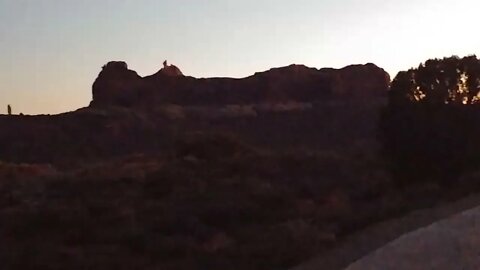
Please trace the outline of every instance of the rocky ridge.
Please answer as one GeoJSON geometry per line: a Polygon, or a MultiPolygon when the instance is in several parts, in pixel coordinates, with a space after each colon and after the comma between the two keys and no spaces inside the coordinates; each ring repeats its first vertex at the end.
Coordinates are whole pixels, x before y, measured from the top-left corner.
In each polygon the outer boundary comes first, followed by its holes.
{"type": "Polygon", "coordinates": [[[319,70],[301,65],[292,65],[285,67],[275,68],[264,72],[260,72],[248,77],[239,79],[231,78],[196,78],[183,75],[179,68],[173,65],[169,65],[165,62],[163,68],[153,75],[141,77],[135,71],[128,69],[126,62],[110,62],[105,65],[93,85],[93,99],[90,106],[97,108],[112,106],[131,107],[150,109],[160,104],[175,104],[187,106],[209,106],[288,102],[312,102],[329,99],[340,98],[344,99],[376,97],[386,95],[390,82],[390,77],[384,70],[371,63],[364,65],[352,65],[341,69],[325,68],[319,70]]]}

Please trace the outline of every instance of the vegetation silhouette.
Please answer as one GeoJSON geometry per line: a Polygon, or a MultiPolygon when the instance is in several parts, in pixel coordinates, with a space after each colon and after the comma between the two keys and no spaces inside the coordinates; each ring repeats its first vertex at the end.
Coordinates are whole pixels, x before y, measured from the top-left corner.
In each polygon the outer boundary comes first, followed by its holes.
{"type": "Polygon", "coordinates": [[[480,103],[479,93],[480,89],[480,62],[475,55],[462,58],[456,56],[440,59],[432,59],[428,60],[424,63],[420,64],[418,68],[400,72],[392,82],[390,94],[390,102],[394,105],[401,103],[413,103],[444,104],[459,104],[466,105],[480,103]]]}
{"type": "Polygon", "coordinates": [[[480,134],[480,128],[476,124],[480,119],[480,62],[475,55],[462,58],[456,56],[440,59],[431,59],[410,70],[400,72],[392,82],[387,107],[383,110],[380,122],[381,136],[384,153],[388,159],[390,168],[399,185],[413,182],[433,181],[447,184],[451,184],[463,174],[474,169],[475,164],[480,160],[480,148],[477,139],[480,134]]]}

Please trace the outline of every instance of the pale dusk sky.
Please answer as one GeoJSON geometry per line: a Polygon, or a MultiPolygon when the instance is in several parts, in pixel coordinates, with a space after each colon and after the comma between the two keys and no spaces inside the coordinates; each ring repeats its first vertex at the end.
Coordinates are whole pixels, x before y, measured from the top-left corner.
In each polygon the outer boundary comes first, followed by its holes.
{"type": "Polygon", "coordinates": [[[477,31],[480,2],[473,0],[406,0],[400,1],[378,0],[85,0],[0,0],[0,113],[6,113],[7,104],[11,104],[14,113],[39,114],[51,114],[74,110],[88,105],[91,99],[91,86],[102,66],[110,60],[122,60],[143,76],[155,73],[165,59],[181,68],[184,73],[196,77],[243,77],[271,68],[296,63],[318,68],[325,67],[339,68],[351,64],[374,63],[386,69],[393,78],[398,71],[415,66],[429,58],[457,55],[480,54],[480,36],[477,31]]]}

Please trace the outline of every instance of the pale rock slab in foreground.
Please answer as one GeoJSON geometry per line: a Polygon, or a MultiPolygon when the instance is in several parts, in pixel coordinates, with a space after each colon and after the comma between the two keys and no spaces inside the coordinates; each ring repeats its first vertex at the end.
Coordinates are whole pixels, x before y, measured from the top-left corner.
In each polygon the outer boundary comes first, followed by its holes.
{"type": "Polygon", "coordinates": [[[477,207],[433,224],[404,235],[347,267],[346,270],[423,270],[429,269],[440,270],[476,270],[480,269],[480,207],[477,207]]]}

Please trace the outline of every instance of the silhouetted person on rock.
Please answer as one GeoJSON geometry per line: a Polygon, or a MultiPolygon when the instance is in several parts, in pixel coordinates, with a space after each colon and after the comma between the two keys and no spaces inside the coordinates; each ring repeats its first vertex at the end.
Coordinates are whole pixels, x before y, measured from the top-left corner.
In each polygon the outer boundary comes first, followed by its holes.
{"type": "Polygon", "coordinates": [[[168,63],[166,59],[163,63],[163,67],[164,66],[161,71],[164,75],[173,76],[183,76],[183,74],[180,70],[179,68],[174,65],[168,65],[168,63]]]}
{"type": "Polygon", "coordinates": [[[10,103],[9,105],[8,103],[7,108],[8,115],[11,115],[12,113],[12,109],[10,103]]]}

